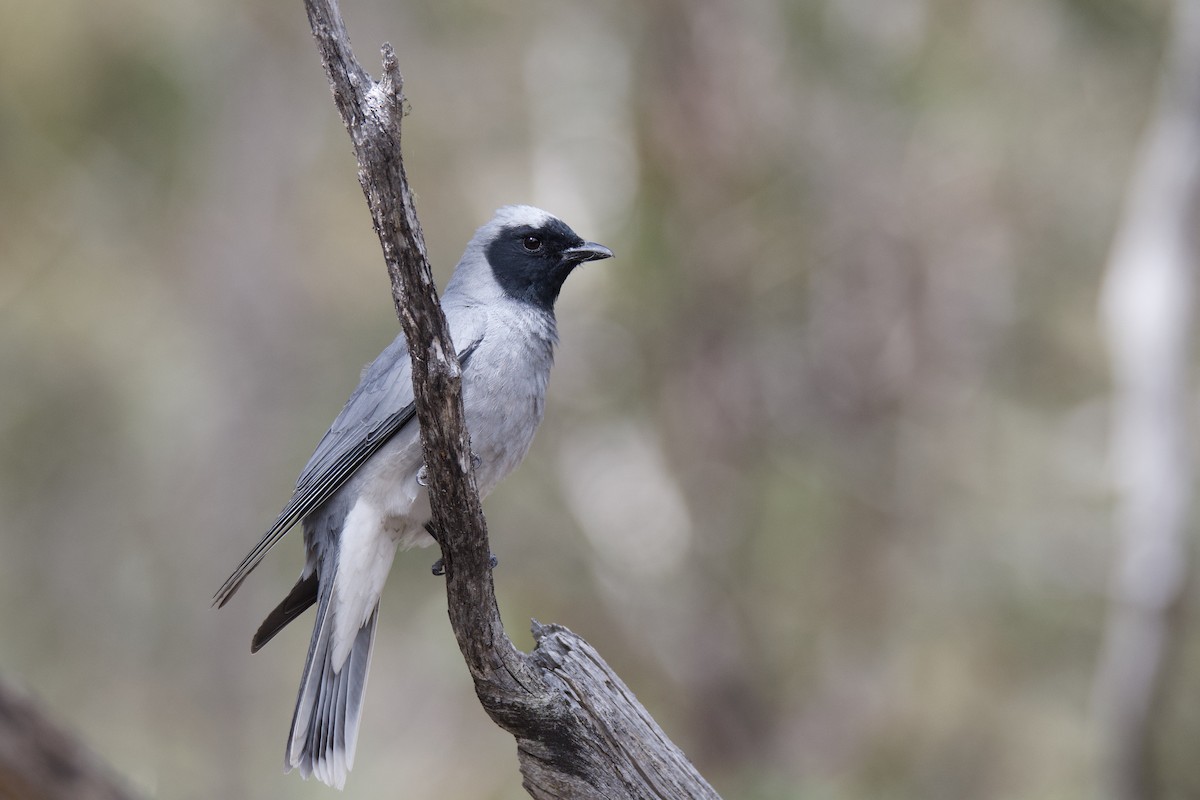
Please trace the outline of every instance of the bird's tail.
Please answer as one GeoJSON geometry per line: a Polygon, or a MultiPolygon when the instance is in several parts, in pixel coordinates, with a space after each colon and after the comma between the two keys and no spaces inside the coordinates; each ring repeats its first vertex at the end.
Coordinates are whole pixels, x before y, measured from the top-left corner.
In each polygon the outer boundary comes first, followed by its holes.
{"type": "Polygon", "coordinates": [[[332,615],[329,611],[333,580],[321,587],[316,622],[308,653],[290,733],[285,762],[285,772],[297,767],[304,779],[312,775],[329,786],[342,789],[353,763],[362,709],[362,701],[378,615],[377,604],[356,637],[345,663],[335,670],[333,663],[332,634],[332,615]]]}

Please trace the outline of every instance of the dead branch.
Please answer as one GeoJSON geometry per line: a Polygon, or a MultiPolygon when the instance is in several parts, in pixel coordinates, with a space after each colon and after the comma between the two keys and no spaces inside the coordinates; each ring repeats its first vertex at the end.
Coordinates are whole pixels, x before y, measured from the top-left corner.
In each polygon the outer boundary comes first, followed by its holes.
{"type": "Polygon", "coordinates": [[[460,370],[438,301],[413,200],[406,178],[400,148],[404,98],[396,57],[391,45],[383,45],[383,78],[376,83],[355,59],[335,0],[304,0],[309,19],[331,86],[336,106],[351,137],[359,167],[359,178],[383,249],[397,312],[412,355],[414,392],[428,476],[432,511],[445,565],[450,621],[482,705],[495,722],[515,736],[525,788],[534,798],[718,798],[716,794],[590,645],[563,627],[534,625],[537,646],[531,655],[518,651],[506,635],[499,615],[490,568],[487,532],[473,473],[462,404],[460,370]]]}

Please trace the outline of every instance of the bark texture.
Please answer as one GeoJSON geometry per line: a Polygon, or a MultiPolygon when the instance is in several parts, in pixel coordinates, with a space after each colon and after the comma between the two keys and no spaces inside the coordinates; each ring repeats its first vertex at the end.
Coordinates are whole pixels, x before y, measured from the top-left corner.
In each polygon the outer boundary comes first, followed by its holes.
{"type": "Polygon", "coordinates": [[[461,394],[461,372],[438,300],[401,155],[400,136],[404,102],[402,82],[393,48],[383,45],[383,76],[377,83],[357,64],[335,0],[304,0],[337,107],[351,137],[359,167],[359,178],[383,249],[396,309],[410,349],[417,414],[420,422],[434,524],[444,560],[451,625],[475,685],[478,698],[492,719],[516,738],[525,788],[535,798],[718,798],[716,794],[590,645],[563,627],[534,625],[538,647],[529,655],[517,650],[505,633],[499,614],[489,564],[488,536],[472,468],[461,394]]]}

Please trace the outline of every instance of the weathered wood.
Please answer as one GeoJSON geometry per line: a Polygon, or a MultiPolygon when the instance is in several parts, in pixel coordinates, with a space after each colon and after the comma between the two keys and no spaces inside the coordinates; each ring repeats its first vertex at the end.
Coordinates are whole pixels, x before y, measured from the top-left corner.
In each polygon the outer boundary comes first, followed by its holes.
{"type": "Polygon", "coordinates": [[[136,796],[97,758],[75,738],[46,717],[32,700],[0,681],[0,798],[7,800],[134,800],[136,796]]]}
{"type": "Polygon", "coordinates": [[[551,695],[566,699],[571,724],[562,727],[565,737],[575,737],[571,744],[556,751],[540,729],[530,731],[539,738],[518,738],[525,788],[535,798],[588,797],[689,798],[719,798],[621,680],[591,645],[561,625],[541,625],[534,621],[533,632],[537,646],[530,658],[538,667],[551,695]]]}
{"type": "Polygon", "coordinates": [[[716,794],[591,646],[564,628],[534,626],[539,645],[531,655],[519,652],[506,635],[499,615],[490,568],[487,532],[474,477],[462,403],[460,371],[437,296],[400,149],[404,101],[402,80],[391,45],[383,45],[383,78],[376,83],[355,59],[335,0],[304,0],[339,113],[353,142],[361,183],[384,254],[396,309],[412,355],[414,392],[428,475],[433,518],[444,560],[450,622],[483,707],[494,721],[516,737],[525,788],[535,798],[717,798],[716,794]]]}

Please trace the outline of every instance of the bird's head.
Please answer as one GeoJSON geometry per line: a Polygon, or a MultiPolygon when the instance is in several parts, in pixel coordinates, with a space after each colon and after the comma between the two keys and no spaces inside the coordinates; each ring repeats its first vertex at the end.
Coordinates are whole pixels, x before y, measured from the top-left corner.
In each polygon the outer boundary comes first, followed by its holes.
{"type": "Polygon", "coordinates": [[[529,206],[516,205],[500,208],[490,221],[478,230],[468,247],[447,291],[467,281],[491,280],[505,295],[550,312],[566,278],[580,263],[613,257],[612,252],[604,246],[584,240],[560,219],[542,210],[529,206]]]}

